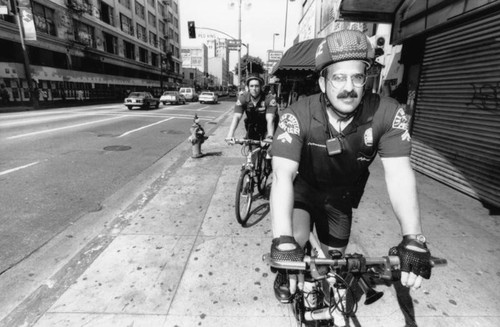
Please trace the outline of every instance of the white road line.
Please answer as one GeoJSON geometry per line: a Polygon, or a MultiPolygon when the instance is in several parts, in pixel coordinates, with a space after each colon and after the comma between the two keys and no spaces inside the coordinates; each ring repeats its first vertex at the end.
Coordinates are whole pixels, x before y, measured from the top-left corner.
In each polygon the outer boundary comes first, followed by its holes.
{"type": "Polygon", "coordinates": [[[197,111],[202,111],[204,109],[209,108],[209,106],[207,106],[197,109],[197,111]]]}
{"type": "Polygon", "coordinates": [[[117,137],[119,138],[130,134],[141,130],[147,128],[164,122],[175,118],[173,117],[171,117],[157,122],[152,124],[148,125],[126,132],[119,136],[117,137]]]}
{"type": "Polygon", "coordinates": [[[40,134],[52,132],[60,130],[73,128],[92,124],[98,123],[115,119],[119,119],[127,116],[120,116],[118,117],[114,117],[90,122],[73,125],[56,128],[52,129],[34,132],[8,137],[7,139],[13,139],[40,134]]]}
{"type": "Polygon", "coordinates": [[[0,176],[8,174],[15,171],[19,170],[35,165],[39,163],[39,161],[37,161],[23,166],[21,166],[4,171],[0,172],[0,176]]]}

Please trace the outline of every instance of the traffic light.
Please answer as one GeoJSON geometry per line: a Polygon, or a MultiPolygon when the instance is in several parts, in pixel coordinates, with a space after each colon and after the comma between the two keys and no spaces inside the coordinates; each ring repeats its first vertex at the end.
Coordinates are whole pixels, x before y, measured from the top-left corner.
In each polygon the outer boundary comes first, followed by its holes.
{"type": "Polygon", "coordinates": [[[383,37],[379,37],[376,39],[375,48],[375,58],[376,58],[384,54],[385,38],[383,37]]]}
{"type": "Polygon", "coordinates": [[[188,21],[188,30],[189,38],[196,38],[195,22],[193,21],[188,21]]]}

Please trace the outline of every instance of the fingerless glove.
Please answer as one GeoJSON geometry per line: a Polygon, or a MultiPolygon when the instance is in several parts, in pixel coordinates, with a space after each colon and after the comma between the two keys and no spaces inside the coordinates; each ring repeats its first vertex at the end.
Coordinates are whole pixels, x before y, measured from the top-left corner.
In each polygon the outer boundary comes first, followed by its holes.
{"type": "Polygon", "coordinates": [[[399,256],[400,260],[400,270],[407,272],[412,272],[417,275],[421,276],[426,279],[430,279],[431,273],[430,252],[426,245],[413,240],[404,240],[396,247],[392,247],[389,251],[389,255],[395,255],[399,256]],[[414,250],[407,247],[411,245],[423,250],[422,252],[414,250]]]}

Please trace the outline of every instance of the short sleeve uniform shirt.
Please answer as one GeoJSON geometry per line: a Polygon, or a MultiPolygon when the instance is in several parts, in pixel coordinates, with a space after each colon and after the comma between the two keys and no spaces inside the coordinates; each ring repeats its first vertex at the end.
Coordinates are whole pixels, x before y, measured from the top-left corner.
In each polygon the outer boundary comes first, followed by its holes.
{"type": "Polygon", "coordinates": [[[333,187],[351,187],[366,170],[378,152],[381,157],[394,157],[409,156],[411,148],[410,137],[408,129],[409,119],[403,107],[395,100],[374,94],[365,94],[359,108],[352,121],[342,132],[343,152],[329,157],[326,147],[326,140],[340,135],[328,122],[324,94],[317,94],[308,97],[287,108],[281,116],[277,130],[274,137],[272,152],[273,156],[282,157],[299,162],[299,177],[309,185],[320,191],[327,191],[333,187]]]}

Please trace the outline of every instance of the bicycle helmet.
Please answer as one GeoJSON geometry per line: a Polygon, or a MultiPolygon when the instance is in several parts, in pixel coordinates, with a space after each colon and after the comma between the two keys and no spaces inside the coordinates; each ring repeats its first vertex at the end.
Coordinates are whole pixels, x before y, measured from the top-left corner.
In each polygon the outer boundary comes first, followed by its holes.
{"type": "Polygon", "coordinates": [[[260,84],[261,87],[264,86],[264,81],[260,76],[256,75],[253,75],[249,76],[246,80],[246,86],[248,86],[250,81],[254,80],[258,80],[260,84]]]}
{"type": "Polygon", "coordinates": [[[368,69],[371,66],[373,51],[370,41],[364,33],[354,30],[340,30],[326,36],[325,40],[321,42],[317,49],[315,59],[315,67],[317,72],[321,71],[326,67],[337,62],[352,60],[360,60],[366,63],[368,69]]]}

